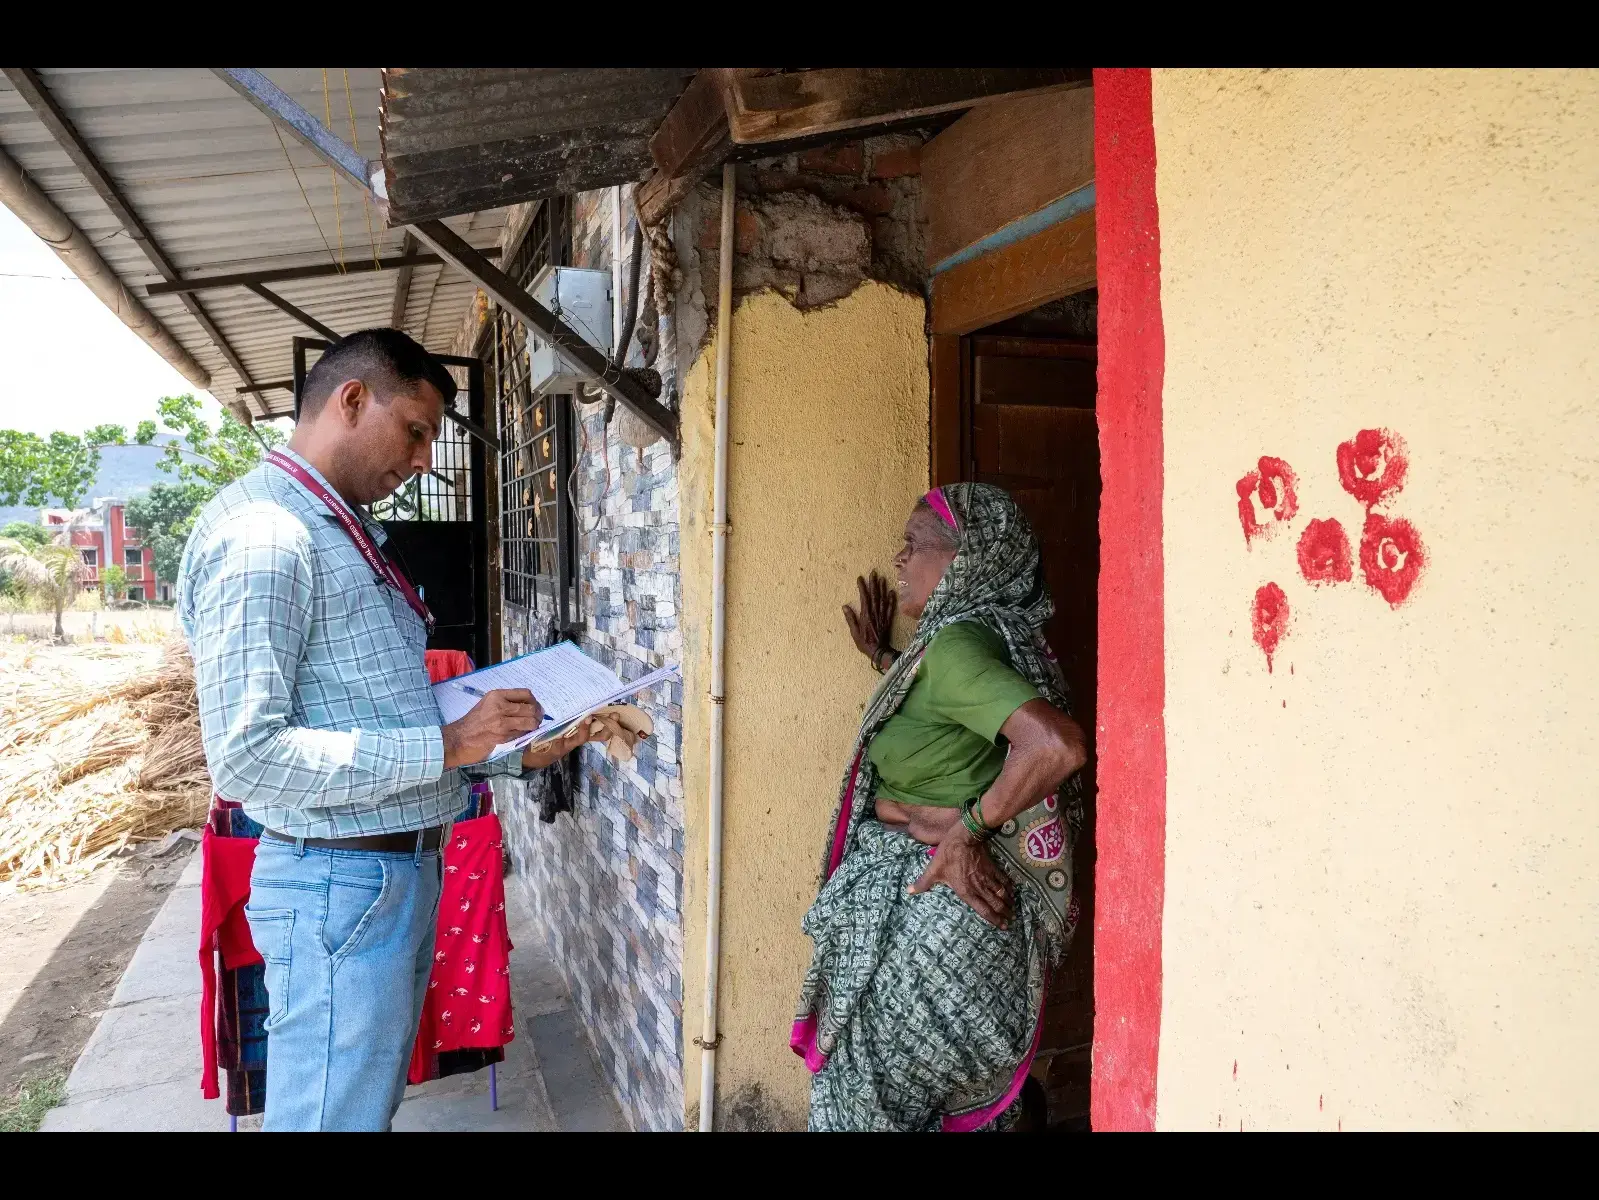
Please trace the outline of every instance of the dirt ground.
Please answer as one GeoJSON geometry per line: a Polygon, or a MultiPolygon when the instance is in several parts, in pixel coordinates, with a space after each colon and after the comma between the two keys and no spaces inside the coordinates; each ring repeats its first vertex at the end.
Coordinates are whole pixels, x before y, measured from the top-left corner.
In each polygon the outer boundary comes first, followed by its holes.
{"type": "Polygon", "coordinates": [[[133,855],[113,861],[82,881],[57,890],[0,893],[0,1047],[0,1104],[12,1095],[21,1079],[70,1070],[108,1003],[138,943],[185,866],[195,844],[182,841],[168,856],[157,858],[133,855]]]}

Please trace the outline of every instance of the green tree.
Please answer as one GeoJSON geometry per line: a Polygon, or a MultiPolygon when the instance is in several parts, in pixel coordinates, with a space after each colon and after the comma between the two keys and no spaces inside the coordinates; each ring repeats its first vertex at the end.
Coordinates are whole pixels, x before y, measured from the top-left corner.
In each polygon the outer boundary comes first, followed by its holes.
{"type": "Polygon", "coordinates": [[[29,591],[40,596],[53,607],[55,618],[55,634],[58,640],[65,640],[62,618],[63,608],[77,596],[86,571],[80,551],[68,545],[54,543],[32,546],[11,538],[0,537],[0,566],[29,591]]]}
{"type": "Polygon", "coordinates": [[[172,473],[185,483],[197,480],[219,487],[243,475],[260,463],[269,449],[286,441],[282,432],[270,426],[253,428],[244,424],[224,409],[220,425],[214,431],[203,417],[198,399],[192,394],[163,397],[158,403],[158,412],[166,428],[181,435],[186,449],[175,442],[167,444],[162,469],[172,473]]]}
{"type": "Polygon", "coordinates": [[[13,521],[0,528],[0,537],[17,541],[32,546],[41,546],[51,541],[51,534],[44,526],[24,521],[13,521]]]}
{"type": "Polygon", "coordinates": [[[100,569],[100,581],[103,594],[107,603],[118,601],[124,598],[127,590],[127,576],[123,567],[116,564],[109,564],[100,569]]]}
{"type": "Polygon", "coordinates": [[[214,494],[215,489],[208,483],[191,482],[179,484],[157,483],[146,493],[129,500],[125,512],[126,523],[138,531],[143,544],[153,547],[157,579],[176,581],[184,547],[198,509],[214,494]]]}
{"type": "MultiPolygon", "coordinates": [[[[42,508],[53,498],[66,508],[76,507],[98,473],[102,448],[128,444],[127,430],[121,425],[104,424],[88,429],[82,436],[56,432],[44,438],[30,432],[0,429],[0,506],[21,503],[42,508]]],[[[147,420],[138,425],[134,439],[137,444],[150,444],[156,436],[155,422],[147,420]]]]}

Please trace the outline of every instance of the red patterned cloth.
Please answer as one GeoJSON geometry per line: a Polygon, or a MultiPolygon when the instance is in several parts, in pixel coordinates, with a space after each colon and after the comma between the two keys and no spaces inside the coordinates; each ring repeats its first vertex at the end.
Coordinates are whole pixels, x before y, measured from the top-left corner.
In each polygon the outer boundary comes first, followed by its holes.
{"type": "MultiPolygon", "coordinates": [[[[492,791],[484,784],[475,786],[471,810],[480,815],[455,822],[443,854],[443,877],[433,969],[407,1077],[412,1085],[462,1070],[472,1070],[503,1057],[500,1049],[514,1038],[508,958],[512,947],[506,922],[503,877],[503,836],[497,816],[492,814],[492,791]],[[471,1052],[487,1052],[478,1059],[471,1052]]],[[[437,683],[474,670],[472,661],[464,652],[432,650],[425,655],[431,682],[437,683]]]]}
{"type": "Polygon", "coordinates": [[[202,1095],[209,1100],[219,1097],[217,1043],[217,955],[221,956],[223,968],[228,971],[263,962],[253,943],[243,909],[250,895],[250,878],[256,847],[256,839],[217,837],[209,823],[202,836],[202,908],[199,956],[202,979],[201,1036],[202,1048],[202,1095]]]}
{"type": "Polygon", "coordinates": [[[506,923],[502,865],[503,843],[498,817],[491,814],[456,823],[444,855],[444,874],[434,962],[409,1075],[412,1083],[430,1078],[423,1057],[459,1050],[496,1048],[509,1043],[514,1037],[508,958],[512,947],[506,923]]]}

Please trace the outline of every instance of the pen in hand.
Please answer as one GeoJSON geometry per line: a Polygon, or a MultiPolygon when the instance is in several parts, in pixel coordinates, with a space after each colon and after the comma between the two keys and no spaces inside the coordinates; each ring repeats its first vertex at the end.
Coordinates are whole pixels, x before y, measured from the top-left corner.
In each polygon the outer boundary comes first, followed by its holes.
{"type": "MultiPolygon", "coordinates": [[[[456,686],[468,694],[480,699],[486,698],[487,693],[470,685],[462,683],[457,683],[456,686]]],[[[541,719],[541,723],[552,721],[553,717],[549,713],[545,713],[541,719]]]]}

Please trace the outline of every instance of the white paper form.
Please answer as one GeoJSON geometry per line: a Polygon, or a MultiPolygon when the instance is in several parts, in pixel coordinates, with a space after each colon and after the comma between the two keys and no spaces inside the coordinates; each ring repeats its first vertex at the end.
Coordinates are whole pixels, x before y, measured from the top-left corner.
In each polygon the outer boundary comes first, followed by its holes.
{"type": "Polygon", "coordinates": [[[496,746],[488,759],[494,759],[562,733],[579,718],[609,704],[616,703],[676,675],[677,668],[668,665],[627,684],[606,667],[583,654],[574,644],[562,641],[545,649],[433,685],[433,691],[445,724],[465,716],[481,699],[481,693],[502,689],[524,688],[532,692],[547,714],[541,728],[514,741],[496,746]]]}

